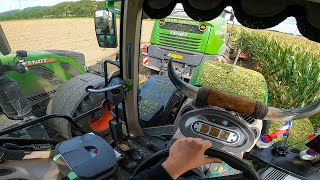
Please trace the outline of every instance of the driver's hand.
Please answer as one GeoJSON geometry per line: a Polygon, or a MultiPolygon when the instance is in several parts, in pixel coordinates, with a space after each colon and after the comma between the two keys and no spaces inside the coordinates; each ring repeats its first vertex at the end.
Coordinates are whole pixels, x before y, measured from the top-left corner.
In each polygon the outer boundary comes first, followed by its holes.
{"type": "Polygon", "coordinates": [[[204,140],[199,138],[186,138],[182,139],[178,139],[171,147],[169,151],[169,158],[164,162],[162,164],[163,167],[167,172],[173,179],[177,179],[179,176],[188,171],[192,169],[197,168],[205,164],[215,163],[219,163],[223,162],[220,159],[211,157],[206,157],[204,154],[205,151],[211,147],[212,147],[212,143],[208,140],[204,140]]]}

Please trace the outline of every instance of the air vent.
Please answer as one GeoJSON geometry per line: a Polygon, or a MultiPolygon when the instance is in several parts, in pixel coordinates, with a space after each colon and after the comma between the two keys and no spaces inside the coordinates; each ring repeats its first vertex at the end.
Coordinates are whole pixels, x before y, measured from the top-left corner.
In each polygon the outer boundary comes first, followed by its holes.
{"type": "Polygon", "coordinates": [[[259,129],[251,128],[251,130],[253,133],[255,137],[256,138],[260,137],[257,135],[259,135],[258,130],[259,129]]]}
{"type": "Polygon", "coordinates": [[[188,106],[184,108],[181,112],[181,116],[182,116],[188,112],[193,110],[194,109],[190,106],[188,106]]]}
{"type": "Polygon", "coordinates": [[[12,174],[14,171],[10,169],[0,169],[0,176],[6,176],[12,174]]]}
{"type": "Polygon", "coordinates": [[[53,90],[51,91],[37,95],[31,97],[27,97],[28,100],[33,101],[38,101],[49,97],[55,93],[56,91],[57,90],[53,90]]]}
{"type": "MultiPolygon", "coordinates": [[[[268,169],[264,174],[263,172],[262,179],[265,180],[282,180],[287,179],[285,178],[289,176],[285,173],[276,169],[272,168],[270,169],[268,169]]],[[[293,178],[291,179],[297,179],[295,178],[291,177],[293,178]]]]}
{"type": "Polygon", "coordinates": [[[240,116],[248,123],[251,124],[255,122],[255,119],[251,117],[247,116],[241,114],[240,116]]]}
{"type": "Polygon", "coordinates": [[[48,81],[52,86],[57,86],[62,84],[64,82],[62,81],[51,71],[43,67],[39,66],[40,67],[35,67],[29,68],[29,70],[36,74],[37,74],[48,81]]]}

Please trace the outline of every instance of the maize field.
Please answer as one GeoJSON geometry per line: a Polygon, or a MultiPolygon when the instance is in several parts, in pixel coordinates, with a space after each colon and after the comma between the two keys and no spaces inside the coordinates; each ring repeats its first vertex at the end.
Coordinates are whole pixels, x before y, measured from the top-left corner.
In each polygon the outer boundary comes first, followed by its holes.
{"type": "MultiPolygon", "coordinates": [[[[320,51],[319,53],[320,44],[309,40],[303,37],[290,35],[276,32],[261,30],[252,30],[242,27],[234,27],[233,29],[232,38],[235,46],[240,45],[243,52],[245,52],[250,58],[250,67],[255,70],[263,74],[266,79],[268,85],[269,101],[267,105],[282,108],[299,108],[307,106],[319,100],[320,100],[320,51]]],[[[295,143],[302,141],[307,140],[307,135],[313,133],[314,131],[319,132],[320,130],[320,113],[308,119],[295,121],[289,138],[289,145],[295,143]]],[[[272,124],[270,131],[271,132],[283,125],[286,122],[277,122],[272,124]]],[[[304,148],[303,144],[297,147],[304,148]]]]}

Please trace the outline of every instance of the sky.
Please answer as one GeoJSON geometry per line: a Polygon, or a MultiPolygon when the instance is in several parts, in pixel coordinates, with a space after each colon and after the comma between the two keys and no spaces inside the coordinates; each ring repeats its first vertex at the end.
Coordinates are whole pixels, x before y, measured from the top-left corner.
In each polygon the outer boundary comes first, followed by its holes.
{"type": "Polygon", "coordinates": [[[70,1],[80,1],[78,0],[0,0],[0,12],[3,12],[16,9],[20,9],[20,3],[21,1],[21,6],[22,10],[24,8],[36,6],[51,6],[57,4],[61,2],[70,1]]]}

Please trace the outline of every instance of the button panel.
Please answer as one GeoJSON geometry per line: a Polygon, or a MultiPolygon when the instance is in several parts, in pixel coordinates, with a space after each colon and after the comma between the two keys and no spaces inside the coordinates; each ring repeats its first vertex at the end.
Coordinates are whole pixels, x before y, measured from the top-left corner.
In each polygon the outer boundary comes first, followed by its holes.
{"type": "Polygon", "coordinates": [[[239,136],[238,133],[233,130],[225,128],[226,127],[221,127],[217,125],[207,123],[200,120],[193,122],[192,128],[191,126],[193,132],[198,133],[207,136],[211,138],[217,139],[221,141],[224,141],[230,143],[235,143],[239,140],[239,136]]]}

